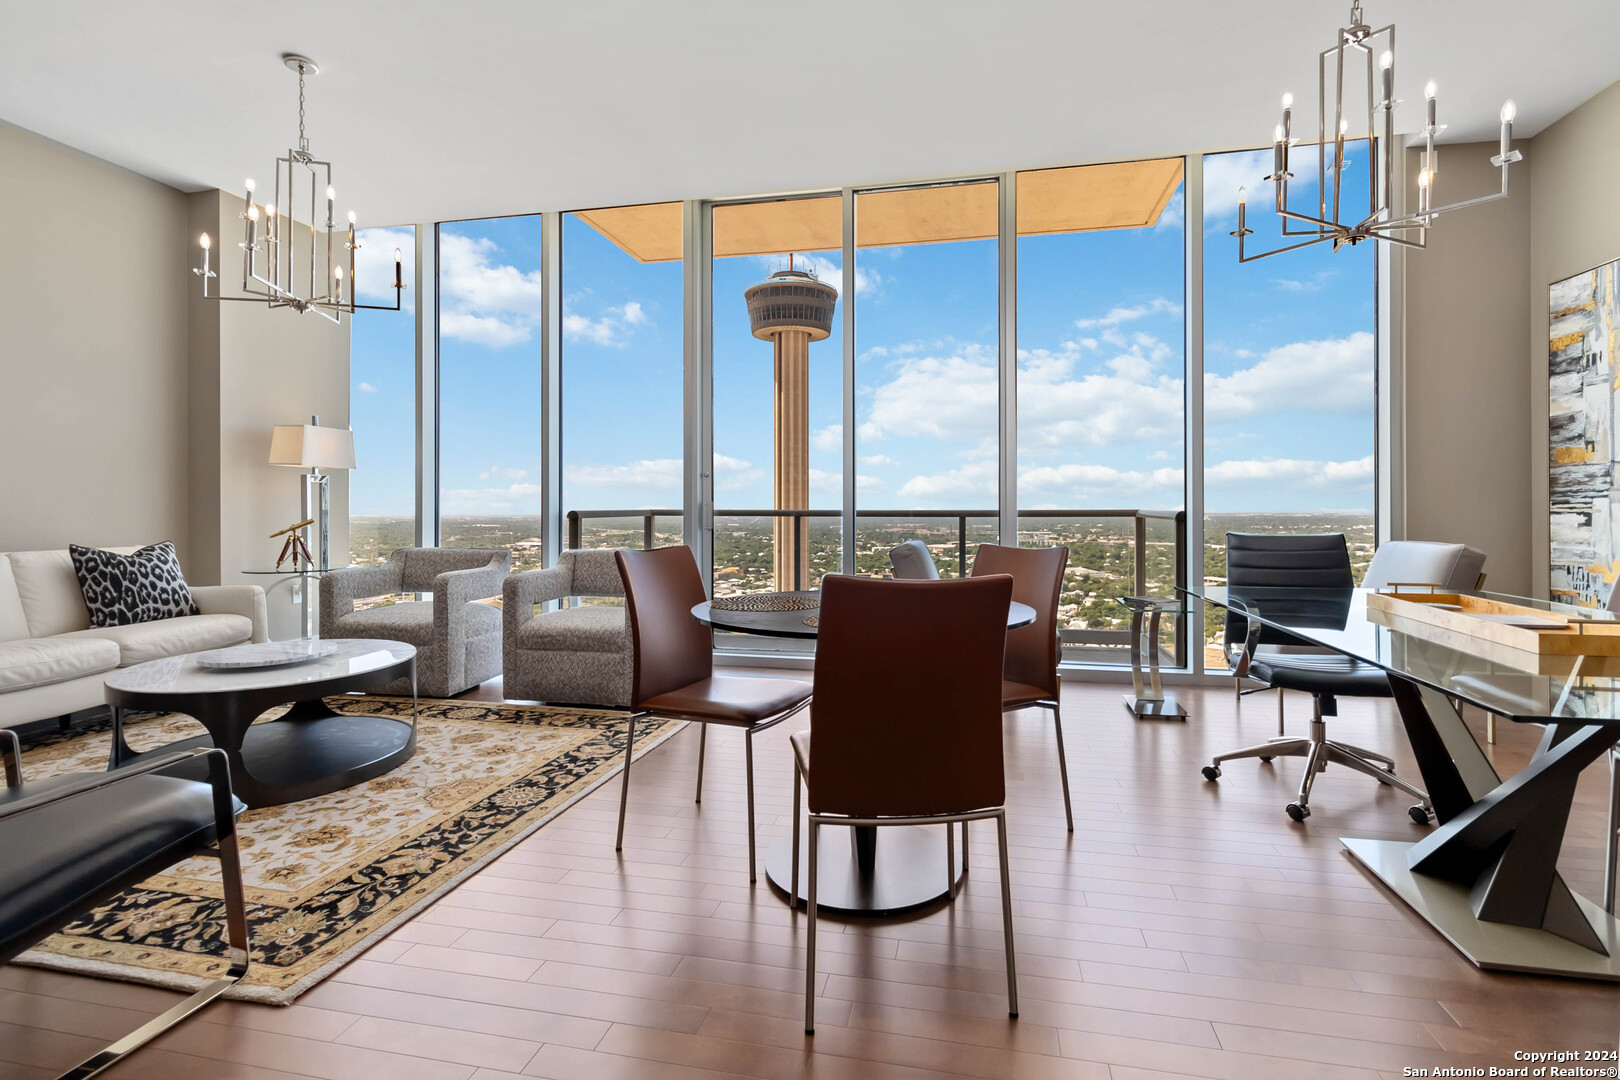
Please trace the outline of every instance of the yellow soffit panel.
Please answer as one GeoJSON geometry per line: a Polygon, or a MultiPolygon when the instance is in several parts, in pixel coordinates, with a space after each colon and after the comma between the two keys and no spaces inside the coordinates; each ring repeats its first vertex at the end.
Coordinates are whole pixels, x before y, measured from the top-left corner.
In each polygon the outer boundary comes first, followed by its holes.
{"type": "Polygon", "coordinates": [[[677,261],[683,257],[683,219],[681,202],[665,202],[576,212],[576,216],[641,263],[677,261]]]}
{"type": "MultiPolygon", "coordinates": [[[[1152,227],[1183,180],[1182,158],[1019,172],[1017,233],[1031,235],[1152,227]]],[[[857,244],[862,247],[898,246],[994,238],[998,230],[997,185],[980,182],[860,193],[857,197],[857,244]]],[[[841,249],[841,198],[828,196],[716,206],[714,210],[714,253],[716,257],[751,256],[841,249]]],[[[676,261],[682,258],[682,204],[672,202],[582,211],[576,215],[641,263],[676,261]]]]}
{"type": "Polygon", "coordinates": [[[1183,179],[1183,158],[1164,159],[1022,172],[1017,175],[1017,233],[1031,235],[1150,227],[1154,226],[1183,179]]]}

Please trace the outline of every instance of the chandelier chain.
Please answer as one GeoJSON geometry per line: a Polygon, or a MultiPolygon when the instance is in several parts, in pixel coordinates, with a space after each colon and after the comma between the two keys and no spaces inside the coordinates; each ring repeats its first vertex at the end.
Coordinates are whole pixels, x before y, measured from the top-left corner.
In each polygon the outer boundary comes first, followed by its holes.
{"type": "Polygon", "coordinates": [[[301,63],[298,65],[299,81],[299,150],[308,152],[308,142],[305,132],[305,65],[301,63]]]}

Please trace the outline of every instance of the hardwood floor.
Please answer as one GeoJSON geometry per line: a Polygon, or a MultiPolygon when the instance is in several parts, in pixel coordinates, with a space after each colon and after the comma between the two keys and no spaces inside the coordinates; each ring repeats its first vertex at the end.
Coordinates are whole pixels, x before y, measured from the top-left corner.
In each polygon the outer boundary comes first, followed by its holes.
{"type": "MultiPolygon", "coordinates": [[[[747,886],[741,734],[712,731],[703,804],[692,803],[698,730],[688,728],[636,764],[623,858],[613,852],[618,781],[599,789],[288,1008],[218,1004],[107,1074],[119,1078],[558,1078],[665,1080],[981,1077],[1147,1080],[1177,1076],[1308,1079],[1401,1077],[1405,1068],[1513,1066],[1514,1051],[1614,1049],[1620,1029],[1620,990],[1607,985],[1479,973],[1345,856],[1337,836],[1420,837],[1399,794],[1337,767],[1318,779],[1310,821],[1294,825],[1283,813],[1299,777],[1300,760],[1231,763],[1217,786],[1197,773],[1211,755],[1273,734],[1275,699],[1257,694],[1236,711],[1230,690],[1182,690],[1191,722],[1135,722],[1122,707],[1119,686],[1067,683],[1063,697],[1076,829],[1066,834],[1049,716],[1033,709],[1006,719],[1007,773],[1022,1019],[1007,1020],[994,826],[974,826],[970,875],[956,902],[902,920],[821,920],[816,1037],[802,1035],[803,914],[790,911],[765,881],[747,886]]],[[[177,1000],[167,991],[12,966],[0,969],[0,1077],[50,1077],[177,1000]]],[[[1573,888],[1600,897],[1606,775],[1601,764],[1583,775],[1561,865],[1573,888]]],[[[761,854],[790,828],[790,723],[760,737],[756,759],[761,854]]],[[[1416,777],[1390,703],[1345,700],[1331,735],[1390,752],[1416,777]]],[[[1520,767],[1540,730],[1504,725],[1492,756],[1504,774],[1520,767]]],[[[1290,697],[1290,730],[1304,730],[1309,699],[1290,697]]]]}

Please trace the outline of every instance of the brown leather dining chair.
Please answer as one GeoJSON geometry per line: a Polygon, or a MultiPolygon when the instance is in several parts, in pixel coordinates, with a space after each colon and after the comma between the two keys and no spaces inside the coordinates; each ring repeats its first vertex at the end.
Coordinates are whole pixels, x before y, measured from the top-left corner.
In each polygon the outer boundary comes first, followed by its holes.
{"type": "MultiPolygon", "coordinates": [[[[941,581],[905,581],[829,575],[823,581],[814,687],[817,703],[811,728],[789,737],[795,758],[791,896],[798,893],[800,785],[808,789],[809,827],[805,1002],[805,1032],[814,1034],[818,843],[821,826],[946,825],[945,852],[953,853],[953,824],[993,818],[997,823],[1010,1017],[1018,1016],[1009,869],[1001,721],[1001,689],[1007,614],[1015,583],[1004,575],[941,581]]],[[[949,853],[942,869],[954,898],[955,869],[949,853]]]]}
{"type": "Polygon", "coordinates": [[[690,548],[678,546],[646,551],[617,550],[616,559],[623,579],[633,647],[631,707],[615,850],[622,850],[636,720],[651,715],[701,723],[697,792],[700,800],[707,725],[714,724],[743,728],[745,736],[749,880],[756,881],[756,856],[752,736],[798,713],[809,703],[813,684],[798,680],[714,675],[711,631],[695,620],[690,609],[707,599],[697,563],[690,548]]]}
{"type": "Polygon", "coordinates": [[[977,551],[970,576],[1005,574],[1013,577],[1013,600],[1030,606],[1037,613],[1033,623],[1007,632],[1005,669],[1002,687],[1002,710],[1007,713],[1031,707],[1049,709],[1054,721],[1059,769],[1068,832],[1074,829],[1062,729],[1058,669],[1061,653],[1057,621],[1057,610],[1068,557],[1068,548],[1023,548],[984,544],[977,551]]]}

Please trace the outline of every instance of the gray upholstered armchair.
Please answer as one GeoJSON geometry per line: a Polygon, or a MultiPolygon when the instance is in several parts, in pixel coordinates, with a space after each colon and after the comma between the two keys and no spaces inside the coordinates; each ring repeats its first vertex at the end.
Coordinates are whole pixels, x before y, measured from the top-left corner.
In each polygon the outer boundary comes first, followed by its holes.
{"type": "Polygon", "coordinates": [[[626,707],[631,701],[633,648],[624,606],[578,605],[535,615],[535,605],[571,597],[623,597],[626,593],[613,550],[563,550],[555,567],[508,576],[503,590],[504,686],[507,698],[626,707]]]}
{"type": "MultiPolygon", "coordinates": [[[[407,548],[394,551],[386,564],[333,570],[321,579],[320,625],[322,637],[392,639],[417,646],[417,690],[425,696],[451,697],[501,673],[502,616],[493,606],[472,602],[500,595],[511,555],[505,550],[435,548],[407,548]],[[355,611],[355,601],[369,597],[410,592],[431,592],[432,600],[387,604],[355,611]]],[[[383,688],[383,692],[410,692],[403,680],[383,688]]]]}

